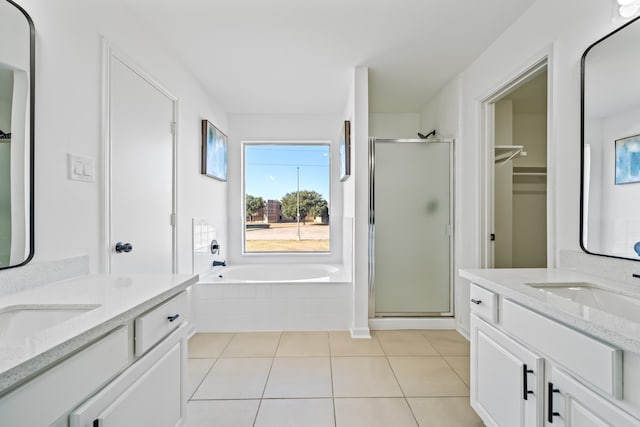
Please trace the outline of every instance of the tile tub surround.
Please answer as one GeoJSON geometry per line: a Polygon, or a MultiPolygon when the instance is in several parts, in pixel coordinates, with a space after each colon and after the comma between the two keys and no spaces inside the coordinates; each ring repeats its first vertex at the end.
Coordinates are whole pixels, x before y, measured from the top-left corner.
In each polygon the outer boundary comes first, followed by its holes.
{"type": "Polygon", "coordinates": [[[125,276],[94,275],[78,277],[45,285],[0,297],[0,310],[14,306],[25,308],[42,305],[99,305],[99,307],[55,325],[12,345],[0,342],[0,393],[24,381],[59,360],[67,356],[117,327],[126,323],[166,299],[176,294],[198,281],[198,275],[135,275],[125,276]]]}
{"type": "Polygon", "coordinates": [[[616,314],[616,306],[607,311],[582,305],[560,297],[548,297],[543,291],[527,285],[527,283],[591,283],[605,289],[640,298],[640,291],[637,285],[570,270],[541,268],[543,269],[463,269],[459,271],[460,276],[487,289],[584,333],[612,344],[624,350],[640,355],[640,322],[616,314]]]}
{"type": "Polygon", "coordinates": [[[186,427],[198,427],[206,425],[259,426],[331,426],[358,427],[394,426],[479,427],[483,425],[469,404],[469,342],[454,330],[402,330],[398,331],[372,331],[372,339],[352,339],[348,331],[278,332],[252,333],[198,333],[189,340],[188,418],[186,427]]]}

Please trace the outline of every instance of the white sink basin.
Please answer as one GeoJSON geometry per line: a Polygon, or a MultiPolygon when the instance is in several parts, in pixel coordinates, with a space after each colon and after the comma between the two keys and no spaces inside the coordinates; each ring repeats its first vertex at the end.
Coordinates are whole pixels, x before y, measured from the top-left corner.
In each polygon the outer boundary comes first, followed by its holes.
{"type": "Polygon", "coordinates": [[[38,305],[34,306],[12,306],[0,310],[0,342],[9,343],[17,341],[36,334],[89,311],[99,307],[99,305],[38,305]]]}
{"type": "Polygon", "coordinates": [[[633,320],[640,321],[640,298],[621,294],[614,291],[607,290],[590,283],[577,282],[575,283],[528,283],[527,285],[536,288],[545,293],[570,300],[583,305],[591,307],[633,320]]]}

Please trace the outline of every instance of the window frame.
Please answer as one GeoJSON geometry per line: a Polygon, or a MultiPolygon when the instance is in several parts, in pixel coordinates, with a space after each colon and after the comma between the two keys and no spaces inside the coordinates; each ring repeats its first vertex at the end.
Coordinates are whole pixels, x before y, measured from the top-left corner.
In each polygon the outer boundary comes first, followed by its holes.
{"type": "Polygon", "coordinates": [[[327,256],[335,253],[335,237],[331,231],[334,226],[331,219],[333,216],[333,205],[332,200],[334,191],[333,186],[333,167],[334,145],[332,141],[319,140],[295,140],[279,141],[241,141],[241,184],[240,188],[241,192],[241,221],[242,233],[241,256],[292,256],[296,257],[301,256],[327,256]],[[328,179],[329,194],[327,198],[327,202],[329,218],[329,251],[246,251],[246,172],[247,168],[246,161],[246,146],[259,146],[261,145],[296,146],[304,145],[311,146],[325,146],[329,148],[328,157],[329,166],[328,179]]]}

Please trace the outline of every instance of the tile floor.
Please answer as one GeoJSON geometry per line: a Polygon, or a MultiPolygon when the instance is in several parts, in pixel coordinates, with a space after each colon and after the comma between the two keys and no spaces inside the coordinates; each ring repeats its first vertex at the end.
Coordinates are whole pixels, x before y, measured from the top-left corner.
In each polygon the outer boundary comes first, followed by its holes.
{"type": "Polygon", "coordinates": [[[479,427],[483,425],[469,405],[469,342],[455,331],[431,330],[372,331],[372,340],[352,339],[348,332],[294,332],[272,333],[198,333],[189,340],[188,381],[188,427],[241,427],[292,426],[299,427],[332,426],[337,427],[380,426],[479,427]]]}

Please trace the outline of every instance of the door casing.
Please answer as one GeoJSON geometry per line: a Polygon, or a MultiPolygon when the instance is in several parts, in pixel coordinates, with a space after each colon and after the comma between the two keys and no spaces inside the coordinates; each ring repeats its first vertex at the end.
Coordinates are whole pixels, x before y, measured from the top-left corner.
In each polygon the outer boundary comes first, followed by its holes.
{"type": "Polygon", "coordinates": [[[494,201],[494,174],[495,116],[495,102],[524,83],[530,78],[546,68],[547,72],[547,212],[547,265],[549,269],[557,265],[555,223],[555,214],[554,155],[553,125],[552,96],[553,92],[552,88],[553,74],[551,48],[535,56],[515,73],[503,80],[499,85],[480,100],[480,135],[481,157],[481,191],[480,258],[480,267],[485,268],[494,268],[494,246],[490,236],[494,229],[495,214],[494,201]]]}

